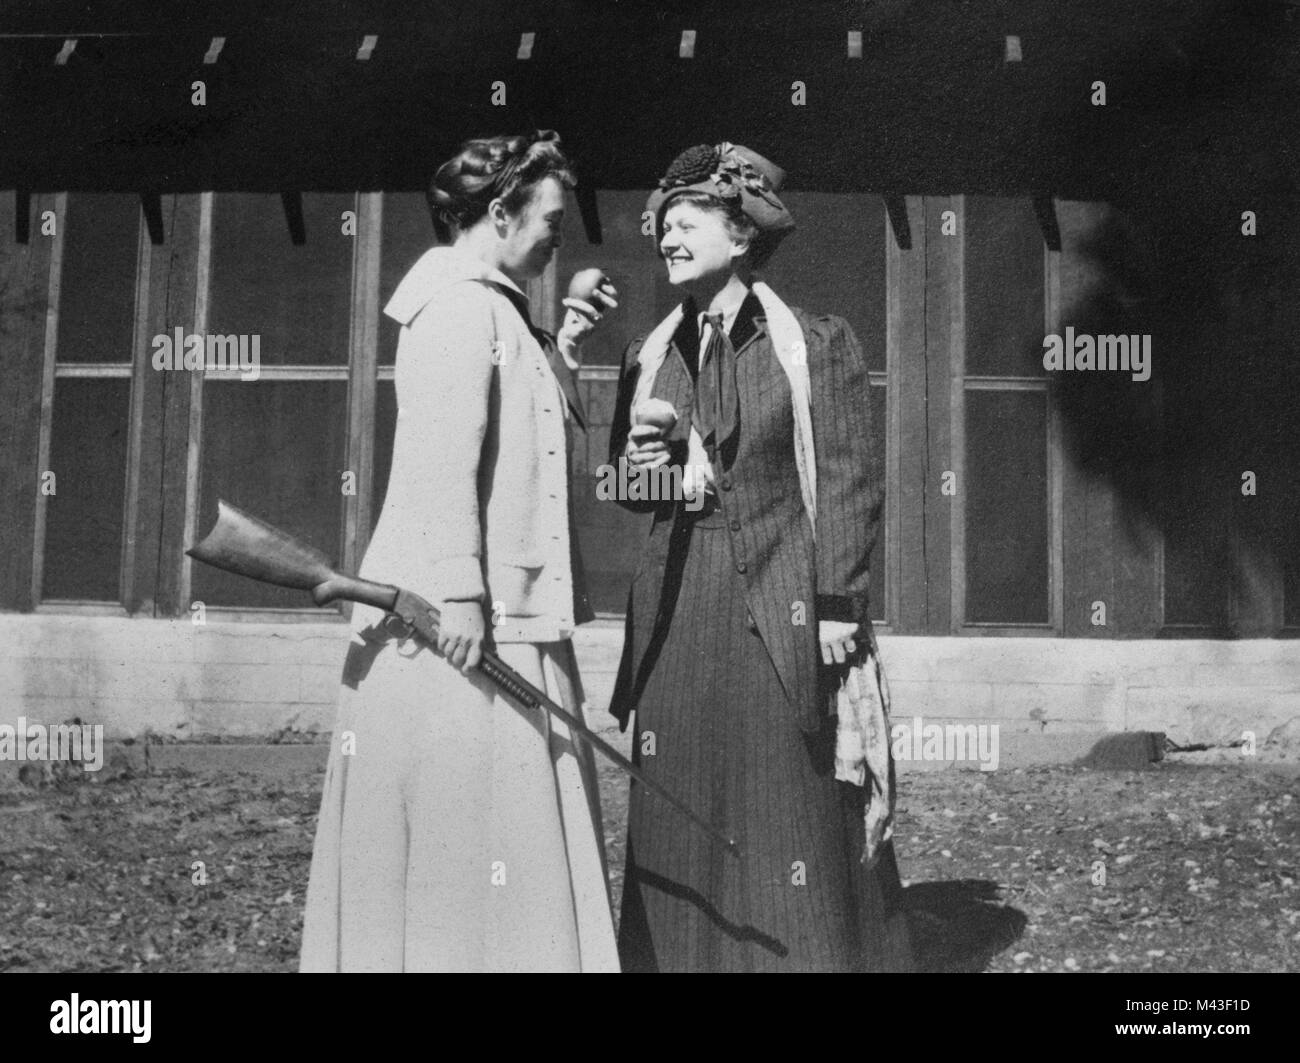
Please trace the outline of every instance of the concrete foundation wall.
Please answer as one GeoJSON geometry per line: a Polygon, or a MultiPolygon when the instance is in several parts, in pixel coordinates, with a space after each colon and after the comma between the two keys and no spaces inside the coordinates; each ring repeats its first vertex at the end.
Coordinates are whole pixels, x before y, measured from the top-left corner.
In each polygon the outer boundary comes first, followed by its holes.
{"type": "MultiPolygon", "coordinates": [[[[894,723],[995,723],[1008,735],[1066,736],[1121,731],[1164,731],[1177,743],[1227,744],[1252,731],[1261,745],[1295,733],[1300,724],[1300,640],[1075,640],[1044,638],[894,637],[881,638],[881,650],[891,687],[894,723]]],[[[272,736],[285,730],[324,734],[332,728],[335,698],[348,632],[344,623],[191,622],[40,614],[0,614],[0,723],[57,723],[76,716],[88,724],[102,724],[108,738],[139,737],[146,732],[176,738],[272,736]]],[[[582,628],[575,640],[593,723],[603,725],[621,648],[621,624],[602,622],[582,628]]]]}

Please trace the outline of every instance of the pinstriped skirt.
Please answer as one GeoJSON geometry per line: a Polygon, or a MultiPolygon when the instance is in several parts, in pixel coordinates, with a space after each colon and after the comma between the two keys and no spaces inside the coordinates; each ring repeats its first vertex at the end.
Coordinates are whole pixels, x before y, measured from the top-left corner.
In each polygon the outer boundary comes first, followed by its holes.
{"type": "Polygon", "coordinates": [[[630,801],[627,858],[619,938],[620,958],[625,971],[847,971],[912,969],[912,958],[897,869],[891,849],[871,872],[859,863],[863,840],[863,790],[834,780],[834,720],[820,734],[806,735],[796,724],[771,658],[749,620],[743,584],[735,572],[726,525],[720,513],[696,519],[691,527],[676,605],[639,701],[635,726],[635,748],[641,768],[737,840],[743,854],[739,860],[633,781],[630,801]]]}

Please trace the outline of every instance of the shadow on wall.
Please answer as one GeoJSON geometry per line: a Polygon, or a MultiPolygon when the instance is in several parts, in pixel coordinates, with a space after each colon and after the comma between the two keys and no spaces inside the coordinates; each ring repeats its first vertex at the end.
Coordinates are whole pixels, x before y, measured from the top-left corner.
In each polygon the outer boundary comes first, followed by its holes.
{"type": "Polygon", "coordinates": [[[1144,382],[1123,371],[1079,371],[1054,373],[1055,397],[1069,449],[1085,476],[1106,479],[1118,491],[1127,534],[1141,535],[1135,521],[1157,528],[1165,536],[1166,604],[1170,620],[1209,623],[1236,635],[1269,634],[1298,619],[1300,584],[1295,559],[1300,553],[1300,446],[1294,426],[1300,405],[1300,204],[1295,195],[1257,195],[1245,204],[1225,189],[1192,186],[1190,177],[1183,187],[1152,188],[1148,202],[1087,212],[1080,230],[1066,235],[1066,271],[1074,271],[1073,303],[1063,307],[1060,325],[1081,336],[1150,337],[1150,379],[1144,382]]]}
{"type": "Polygon", "coordinates": [[[1300,407],[1300,155],[1289,116],[1297,107],[1268,109],[1269,84],[1300,80],[1300,20],[1292,33],[1279,33],[1277,20],[1224,15],[1153,54],[1160,91],[1144,91],[1140,107],[1126,104],[1121,84],[1111,102],[1121,108],[1119,127],[1158,128],[1166,142],[1100,144],[1083,131],[1062,150],[1077,154],[1108,147],[1116,151],[1114,205],[1097,209],[1062,203],[1063,287],[1074,301],[1062,308],[1060,327],[1072,326],[1076,335],[1151,336],[1151,379],[1143,384],[1122,371],[1054,373],[1055,398],[1069,450],[1086,477],[1109,481],[1121,499],[1118,533],[1137,538],[1153,527],[1165,540],[1165,620],[1205,624],[1236,636],[1267,635],[1300,622],[1300,446],[1295,423],[1300,407]]]}

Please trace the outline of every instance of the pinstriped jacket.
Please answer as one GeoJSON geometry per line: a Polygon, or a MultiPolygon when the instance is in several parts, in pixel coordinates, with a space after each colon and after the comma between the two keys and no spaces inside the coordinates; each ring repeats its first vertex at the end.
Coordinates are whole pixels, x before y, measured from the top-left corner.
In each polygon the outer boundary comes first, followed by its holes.
{"type": "MultiPolygon", "coordinates": [[[[749,293],[730,332],[736,360],[741,412],[737,443],[715,471],[737,576],[744,581],[749,612],[774,664],[793,712],[803,730],[817,730],[824,716],[826,699],[820,696],[818,619],[869,622],[868,563],[878,530],[885,493],[872,461],[868,373],[862,351],[848,323],[837,316],[814,316],[792,307],[807,344],[818,487],[816,543],[804,510],[794,452],[791,398],[757,297],[749,293]],[[776,372],[758,372],[762,359],[769,359],[776,372]]],[[[610,710],[624,729],[651,668],[655,628],[672,620],[663,605],[673,560],[683,544],[675,519],[678,504],[668,502],[622,502],[626,508],[650,512],[650,527],[629,591],[624,649],[610,710]]],[[[671,461],[685,463],[686,437],[690,426],[698,345],[693,314],[686,316],[656,377],[652,396],[672,403],[679,418],[669,437],[671,461]]],[[[617,461],[626,444],[642,336],[625,351],[611,435],[611,461],[617,461]]],[[[673,609],[691,609],[690,587],[682,587],[673,609]]]]}

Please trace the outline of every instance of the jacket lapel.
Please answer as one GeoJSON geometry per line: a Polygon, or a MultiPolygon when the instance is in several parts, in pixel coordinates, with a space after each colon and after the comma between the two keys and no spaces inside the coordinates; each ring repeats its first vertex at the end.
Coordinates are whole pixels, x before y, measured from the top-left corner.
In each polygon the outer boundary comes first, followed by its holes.
{"type": "Polygon", "coordinates": [[[695,374],[690,371],[691,356],[682,350],[681,346],[674,341],[669,344],[669,356],[656,379],[654,390],[654,396],[665,400],[677,407],[689,406],[693,399],[695,374]]]}
{"type": "Polygon", "coordinates": [[[692,381],[698,376],[698,337],[694,337],[696,342],[691,342],[694,335],[691,325],[695,319],[690,315],[685,315],[681,325],[669,341],[669,357],[676,357],[682,369],[692,381]]]}
{"type": "Polygon", "coordinates": [[[752,331],[748,331],[741,340],[738,346],[733,338],[733,347],[738,358],[757,341],[767,336],[766,317],[761,317],[751,318],[752,331]]]}
{"type": "Polygon", "coordinates": [[[766,319],[761,302],[751,289],[742,304],[729,334],[737,358],[755,341],[766,335],[766,319]]]}

